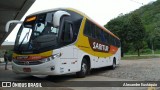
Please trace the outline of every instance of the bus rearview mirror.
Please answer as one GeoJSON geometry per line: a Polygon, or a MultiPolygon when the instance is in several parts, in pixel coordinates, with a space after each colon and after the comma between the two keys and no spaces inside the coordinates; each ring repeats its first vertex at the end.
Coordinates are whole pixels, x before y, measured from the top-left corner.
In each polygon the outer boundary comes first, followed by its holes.
{"type": "Polygon", "coordinates": [[[5,31],[8,32],[11,24],[13,23],[17,24],[21,23],[19,24],[23,23],[23,21],[15,20],[11,20],[9,21],[8,21],[5,27],[5,31]]]}
{"type": "Polygon", "coordinates": [[[53,16],[53,26],[55,27],[59,27],[60,23],[61,17],[65,15],[67,16],[71,16],[70,15],[68,12],[64,11],[56,11],[54,15],[53,16]]]}

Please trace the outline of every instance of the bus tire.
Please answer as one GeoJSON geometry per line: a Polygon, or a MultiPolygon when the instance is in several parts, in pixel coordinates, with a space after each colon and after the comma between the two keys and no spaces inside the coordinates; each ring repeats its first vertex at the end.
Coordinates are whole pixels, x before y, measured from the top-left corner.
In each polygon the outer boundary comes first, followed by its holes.
{"type": "Polygon", "coordinates": [[[113,61],[111,68],[113,71],[116,67],[116,58],[114,58],[113,61]]]}
{"type": "Polygon", "coordinates": [[[82,78],[86,76],[89,70],[89,67],[87,62],[85,58],[83,58],[81,65],[81,70],[78,72],[76,74],[78,78],[82,78]]]}

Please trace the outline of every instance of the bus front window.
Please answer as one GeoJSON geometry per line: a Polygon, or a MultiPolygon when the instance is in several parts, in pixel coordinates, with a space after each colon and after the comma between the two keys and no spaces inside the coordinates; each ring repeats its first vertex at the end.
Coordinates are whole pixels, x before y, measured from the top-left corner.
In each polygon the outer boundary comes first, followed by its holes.
{"type": "Polygon", "coordinates": [[[71,11],[64,11],[70,14],[69,15],[64,14],[64,12],[61,12],[61,14],[56,14],[56,12],[59,13],[57,10],[56,11],[33,14],[27,17],[21,26],[21,27],[18,32],[16,39],[14,48],[14,52],[21,54],[34,54],[43,52],[60,48],[68,45],[75,42],[78,36],[78,35],[82,20],[83,17],[71,11]]]}
{"type": "Polygon", "coordinates": [[[45,19],[47,18],[48,20],[48,16],[51,16],[47,14],[41,14],[43,15],[31,16],[33,17],[28,17],[22,25],[17,35],[15,46],[15,49],[13,50],[20,52],[27,52],[40,51],[40,50],[56,46],[57,42],[58,35],[59,29],[60,28],[54,27],[53,28],[53,24],[45,19]],[[35,17],[37,18],[32,18],[35,17]]]}

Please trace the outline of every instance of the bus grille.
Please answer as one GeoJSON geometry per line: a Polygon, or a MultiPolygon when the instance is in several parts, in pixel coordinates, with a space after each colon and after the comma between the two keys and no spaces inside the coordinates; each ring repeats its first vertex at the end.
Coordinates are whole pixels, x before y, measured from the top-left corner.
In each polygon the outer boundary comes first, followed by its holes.
{"type": "Polygon", "coordinates": [[[44,63],[40,61],[41,60],[31,61],[24,61],[14,60],[13,62],[19,65],[36,65],[44,63]]]}

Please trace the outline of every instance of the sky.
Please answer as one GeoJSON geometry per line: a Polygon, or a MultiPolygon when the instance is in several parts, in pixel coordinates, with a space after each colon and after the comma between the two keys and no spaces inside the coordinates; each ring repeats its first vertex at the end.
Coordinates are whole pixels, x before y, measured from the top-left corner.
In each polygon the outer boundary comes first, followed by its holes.
{"type": "MultiPolygon", "coordinates": [[[[76,9],[84,13],[96,22],[103,26],[104,25],[112,19],[113,19],[122,14],[125,14],[135,10],[141,7],[142,6],[157,0],[36,0],[35,2],[27,12],[21,20],[22,22],[26,16],[32,13],[43,10],[50,9],[67,7],[76,9]]],[[[18,31],[18,27],[16,27],[10,34],[6,39],[5,41],[9,42],[13,42],[15,41],[16,35],[18,31]]]]}

